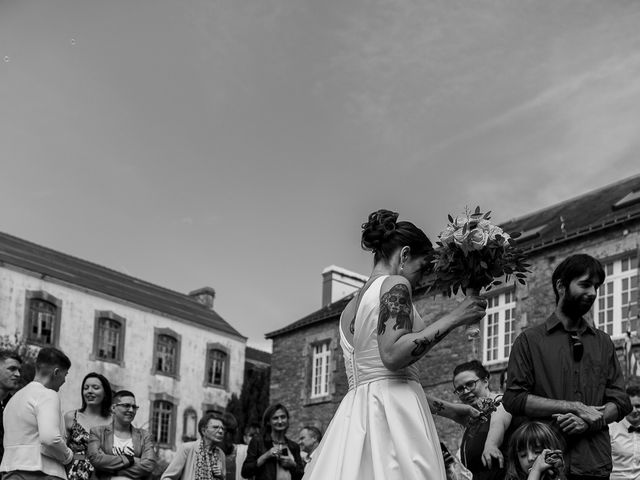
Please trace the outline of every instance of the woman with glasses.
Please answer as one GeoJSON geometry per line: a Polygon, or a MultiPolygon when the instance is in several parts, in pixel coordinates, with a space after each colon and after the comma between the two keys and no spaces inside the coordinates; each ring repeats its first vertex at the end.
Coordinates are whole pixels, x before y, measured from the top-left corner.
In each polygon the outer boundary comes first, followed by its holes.
{"type": "Polygon", "coordinates": [[[96,426],[109,424],[112,420],[111,414],[112,391],[108,380],[102,375],[92,371],[84,377],[81,386],[81,408],[64,413],[64,418],[67,437],[67,444],[75,453],[73,462],[67,468],[67,475],[69,480],[89,480],[93,474],[94,468],[86,458],[86,454],[90,429],[96,426]]]}
{"type": "Polygon", "coordinates": [[[249,444],[246,458],[242,467],[241,474],[243,478],[252,478],[256,480],[300,480],[304,472],[304,464],[300,455],[300,449],[297,443],[285,436],[289,426],[289,412],[283,404],[274,404],[267,408],[263,416],[263,435],[257,435],[252,438],[249,444]]]}
{"type": "Polygon", "coordinates": [[[133,426],[132,423],[139,408],[133,393],[126,390],[120,390],[114,395],[112,409],[113,423],[91,428],[88,449],[88,458],[94,467],[99,479],[110,480],[124,480],[148,478],[156,466],[156,457],[151,435],[147,431],[133,426]]]}
{"type": "Polygon", "coordinates": [[[453,385],[455,393],[463,403],[473,406],[484,413],[477,419],[470,421],[464,432],[460,448],[461,460],[464,466],[473,473],[473,480],[502,480],[505,475],[505,469],[504,456],[502,451],[503,443],[506,447],[505,434],[511,422],[511,415],[505,411],[500,402],[502,394],[491,392],[489,385],[489,372],[479,361],[475,360],[458,365],[454,370],[453,385]]]}
{"type": "Polygon", "coordinates": [[[224,439],[225,429],[222,417],[216,414],[206,414],[198,423],[198,430],[202,440],[182,444],[170,464],[162,475],[161,480],[224,480],[226,476],[225,455],[220,447],[224,439]]]}

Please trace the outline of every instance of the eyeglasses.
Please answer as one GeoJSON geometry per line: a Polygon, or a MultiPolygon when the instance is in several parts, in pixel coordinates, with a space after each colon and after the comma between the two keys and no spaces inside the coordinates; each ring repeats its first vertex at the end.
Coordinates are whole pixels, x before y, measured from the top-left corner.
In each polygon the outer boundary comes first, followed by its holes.
{"type": "Polygon", "coordinates": [[[139,406],[134,404],[124,403],[119,403],[114,405],[123,408],[124,410],[128,410],[131,409],[135,411],[139,410],[139,406]]]}
{"type": "Polygon", "coordinates": [[[582,358],[584,351],[584,346],[579,337],[578,334],[570,334],[570,340],[574,361],[579,362],[582,358]]]}
{"type": "Polygon", "coordinates": [[[472,380],[465,383],[455,388],[453,391],[454,394],[459,395],[463,394],[465,391],[471,391],[475,389],[477,384],[481,379],[479,377],[478,379],[472,380]]]}
{"type": "Polygon", "coordinates": [[[224,431],[227,429],[222,425],[211,425],[213,426],[209,426],[208,428],[214,431],[224,431]]]}

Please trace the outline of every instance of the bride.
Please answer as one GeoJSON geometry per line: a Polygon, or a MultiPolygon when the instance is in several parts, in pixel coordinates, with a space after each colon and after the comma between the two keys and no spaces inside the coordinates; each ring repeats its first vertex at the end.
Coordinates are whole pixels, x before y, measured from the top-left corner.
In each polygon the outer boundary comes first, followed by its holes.
{"type": "MultiPolygon", "coordinates": [[[[358,295],[346,307],[340,320],[340,335],[350,389],[341,403],[305,473],[304,480],[424,480],[445,479],[445,471],[438,438],[427,399],[420,384],[415,363],[455,328],[478,322],[485,314],[486,300],[477,296],[468,297],[454,310],[427,326],[413,306],[411,292],[430,265],[431,243],[423,232],[412,223],[397,220],[398,214],[387,210],[380,210],[371,214],[362,227],[362,247],[374,253],[374,265],[372,273],[358,295]]],[[[430,404],[440,410],[452,408],[438,401],[430,404]]],[[[446,416],[455,417],[455,412],[440,411],[446,416]]]]}

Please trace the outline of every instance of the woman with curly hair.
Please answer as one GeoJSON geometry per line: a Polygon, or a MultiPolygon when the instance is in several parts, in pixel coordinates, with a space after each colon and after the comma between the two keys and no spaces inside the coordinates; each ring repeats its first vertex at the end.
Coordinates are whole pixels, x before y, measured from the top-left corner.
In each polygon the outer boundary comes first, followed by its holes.
{"type": "MultiPolygon", "coordinates": [[[[477,323],[485,314],[486,300],[477,296],[469,296],[455,309],[427,326],[412,303],[412,291],[429,268],[432,251],[431,243],[424,233],[412,223],[398,220],[398,214],[387,210],[379,210],[372,213],[362,227],[361,246],[374,254],[372,273],[359,293],[347,306],[342,314],[339,329],[349,384],[349,388],[305,473],[304,480],[346,479],[355,480],[426,480],[445,479],[446,474],[439,442],[429,404],[421,385],[415,363],[455,328],[477,323]]],[[[431,406],[436,407],[441,415],[455,416],[450,404],[431,400],[431,406]]]]}

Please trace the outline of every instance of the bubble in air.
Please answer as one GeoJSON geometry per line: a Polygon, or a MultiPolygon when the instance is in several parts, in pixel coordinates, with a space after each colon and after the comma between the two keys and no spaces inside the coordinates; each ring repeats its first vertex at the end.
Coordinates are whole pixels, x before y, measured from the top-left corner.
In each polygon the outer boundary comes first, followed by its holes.
{"type": "Polygon", "coordinates": [[[5,56],[4,58],[4,62],[7,63],[10,61],[10,57],[9,56],[5,56]]]}
{"type": "Polygon", "coordinates": [[[71,40],[70,38],[70,44],[73,45],[71,46],[76,45],[76,41],[73,37],[71,40]]]}

